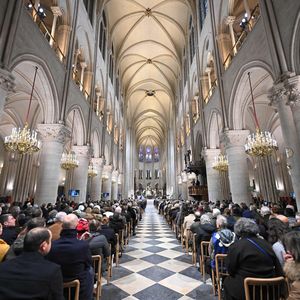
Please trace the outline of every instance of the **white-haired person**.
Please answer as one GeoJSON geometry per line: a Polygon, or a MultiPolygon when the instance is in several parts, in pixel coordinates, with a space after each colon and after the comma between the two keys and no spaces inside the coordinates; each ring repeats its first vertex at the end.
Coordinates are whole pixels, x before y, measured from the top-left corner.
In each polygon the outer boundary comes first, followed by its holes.
{"type": "Polygon", "coordinates": [[[260,230],[254,220],[241,217],[234,226],[234,231],[239,240],[232,244],[229,248],[226,261],[226,265],[229,275],[225,280],[224,284],[225,298],[227,300],[245,300],[244,285],[244,280],[246,277],[265,278],[271,278],[283,275],[283,270],[270,244],[265,240],[258,236],[260,230]]]}

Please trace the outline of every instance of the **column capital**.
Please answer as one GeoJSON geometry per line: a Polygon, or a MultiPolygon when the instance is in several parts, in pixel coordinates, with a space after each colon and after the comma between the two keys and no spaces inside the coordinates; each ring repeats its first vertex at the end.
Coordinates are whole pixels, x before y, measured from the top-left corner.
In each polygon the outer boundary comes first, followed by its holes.
{"type": "Polygon", "coordinates": [[[287,104],[292,106],[300,104],[300,77],[299,75],[288,78],[285,82],[285,87],[286,89],[285,94],[287,97],[287,104]]]}
{"type": "Polygon", "coordinates": [[[215,159],[213,158],[215,157],[221,153],[220,149],[210,149],[204,148],[206,149],[203,149],[202,153],[205,158],[205,160],[215,159]]]}
{"type": "Polygon", "coordinates": [[[236,19],[236,16],[227,16],[225,19],[225,24],[230,26],[231,25],[232,26],[236,19]]]}
{"type": "Polygon", "coordinates": [[[54,16],[58,17],[62,16],[63,13],[60,7],[58,6],[51,6],[51,10],[54,16]]]}
{"type": "Polygon", "coordinates": [[[250,133],[250,131],[248,130],[227,130],[222,134],[221,139],[221,141],[225,144],[226,148],[234,147],[238,146],[236,147],[244,146],[246,142],[246,139],[250,133]]]}
{"type": "Polygon", "coordinates": [[[286,87],[285,87],[283,82],[280,82],[276,84],[269,90],[269,94],[268,97],[270,100],[269,106],[270,105],[276,107],[278,106],[279,102],[283,101],[283,97],[285,96],[287,92],[286,87]]]}
{"type": "Polygon", "coordinates": [[[104,164],[104,158],[99,157],[97,158],[91,158],[91,161],[95,167],[100,168],[102,168],[104,164]]]}
{"type": "Polygon", "coordinates": [[[71,133],[69,129],[65,126],[61,124],[38,124],[37,127],[37,131],[40,135],[43,141],[55,141],[60,143],[65,144],[66,140],[71,137],[71,133]]]}
{"type": "Polygon", "coordinates": [[[14,92],[15,84],[15,79],[13,75],[8,71],[4,69],[0,68],[0,88],[1,88],[9,92],[14,92]]]}
{"type": "Polygon", "coordinates": [[[87,67],[87,63],[85,61],[82,61],[81,63],[80,61],[80,65],[82,69],[85,69],[87,67]]]}
{"type": "Polygon", "coordinates": [[[87,157],[87,158],[91,156],[91,147],[89,146],[84,145],[82,146],[72,146],[72,151],[74,151],[77,156],[87,157]]]}
{"type": "Polygon", "coordinates": [[[113,169],[113,166],[111,165],[104,165],[104,172],[108,174],[111,173],[112,173],[113,169]]]}

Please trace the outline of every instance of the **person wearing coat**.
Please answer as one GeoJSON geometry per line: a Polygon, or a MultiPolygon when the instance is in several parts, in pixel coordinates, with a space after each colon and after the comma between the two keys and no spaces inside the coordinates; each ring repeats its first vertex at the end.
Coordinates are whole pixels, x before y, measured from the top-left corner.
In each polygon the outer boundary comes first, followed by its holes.
{"type": "Polygon", "coordinates": [[[240,218],[236,223],[234,227],[234,232],[240,239],[231,245],[229,248],[226,261],[226,265],[229,275],[225,280],[224,284],[225,298],[227,300],[245,300],[244,285],[244,280],[246,277],[265,278],[271,278],[283,275],[283,270],[270,244],[262,238],[258,237],[259,229],[255,221],[245,218],[240,218]]]}
{"type": "Polygon", "coordinates": [[[91,300],[93,293],[94,276],[92,266],[92,258],[90,249],[87,241],[77,239],[77,232],[76,228],[78,223],[78,217],[74,214],[69,214],[63,218],[62,230],[59,239],[53,242],[51,250],[48,255],[47,259],[60,265],[62,269],[63,278],[64,282],[68,282],[77,279],[80,281],[80,300],[91,300]]]}
{"type": "Polygon", "coordinates": [[[60,266],[45,259],[44,256],[50,251],[51,245],[51,232],[45,228],[38,227],[31,230],[26,234],[24,241],[24,250],[22,254],[11,260],[6,261],[0,264],[0,300],[20,300],[24,299],[39,300],[64,300],[63,293],[63,280],[60,266]]]}
{"type": "Polygon", "coordinates": [[[282,241],[286,251],[285,258],[284,272],[289,281],[291,282],[289,295],[287,300],[300,300],[300,246],[299,248],[300,242],[300,231],[291,231],[283,236],[283,241],[282,241]]]}

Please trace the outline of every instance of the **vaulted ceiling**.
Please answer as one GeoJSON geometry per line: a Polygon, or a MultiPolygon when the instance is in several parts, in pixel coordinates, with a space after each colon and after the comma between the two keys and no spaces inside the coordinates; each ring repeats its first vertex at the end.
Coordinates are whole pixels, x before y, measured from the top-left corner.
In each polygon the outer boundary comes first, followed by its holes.
{"type": "Polygon", "coordinates": [[[178,87],[178,79],[180,75],[182,54],[185,46],[189,15],[189,9],[186,0],[107,0],[105,10],[108,16],[110,34],[114,48],[114,55],[123,89],[125,91],[124,95],[127,118],[130,126],[135,129],[137,146],[146,145],[164,147],[169,120],[174,112],[173,104],[178,87]]]}

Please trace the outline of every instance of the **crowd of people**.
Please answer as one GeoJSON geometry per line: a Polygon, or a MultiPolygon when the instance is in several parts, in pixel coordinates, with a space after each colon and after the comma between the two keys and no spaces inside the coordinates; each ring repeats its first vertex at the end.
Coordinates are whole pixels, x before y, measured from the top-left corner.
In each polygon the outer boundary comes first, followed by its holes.
{"type": "Polygon", "coordinates": [[[215,269],[215,258],[217,254],[226,254],[226,270],[229,276],[224,277],[222,297],[226,300],[245,300],[244,279],[248,277],[261,278],[270,278],[285,276],[289,282],[288,286],[282,285],[280,295],[272,295],[274,300],[281,296],[290,300],[300,299],[300,216],[295,206],[289,204],[284,206],[273,204],[267,205],[255,203],[248,205],[244,203],[237,204],[227,201],[212,203],[201,201],[174,201],[166,200],[156,200],[155,204],[160,214],[163,214],[170,225],[174,225],[177,238],[191,247],[193,233],[195,236],[198,259],[200,255],[202,241],[209,241],[209,250],[210,258],[205,262],[206,272],[213,276],[215,269]]]}
{"type": "Polygon", "coordinates": [[[95,277],[92,262],[92,255],[102,255],[102,274],[108,270],[108,258],[112,257],[116,258],[116,248],[120,249],[119,255],[122,255],[121,240],[118,245],[117,235],[124,230],[127,224],[131,224],[132,234],[135,235],[135,229],[138,222],[141,218],[146,206],[146,200],[133,200],[89,202],[80,204],[62,199],[53,204],[38,206],[27,200],[24,204],[18,203],[0,203],[0,299],[64,299],[63,288],[63,282],[68,282],[78,278],[80,282],[80,300],[93,300],[94,284],[95,277]]]}

